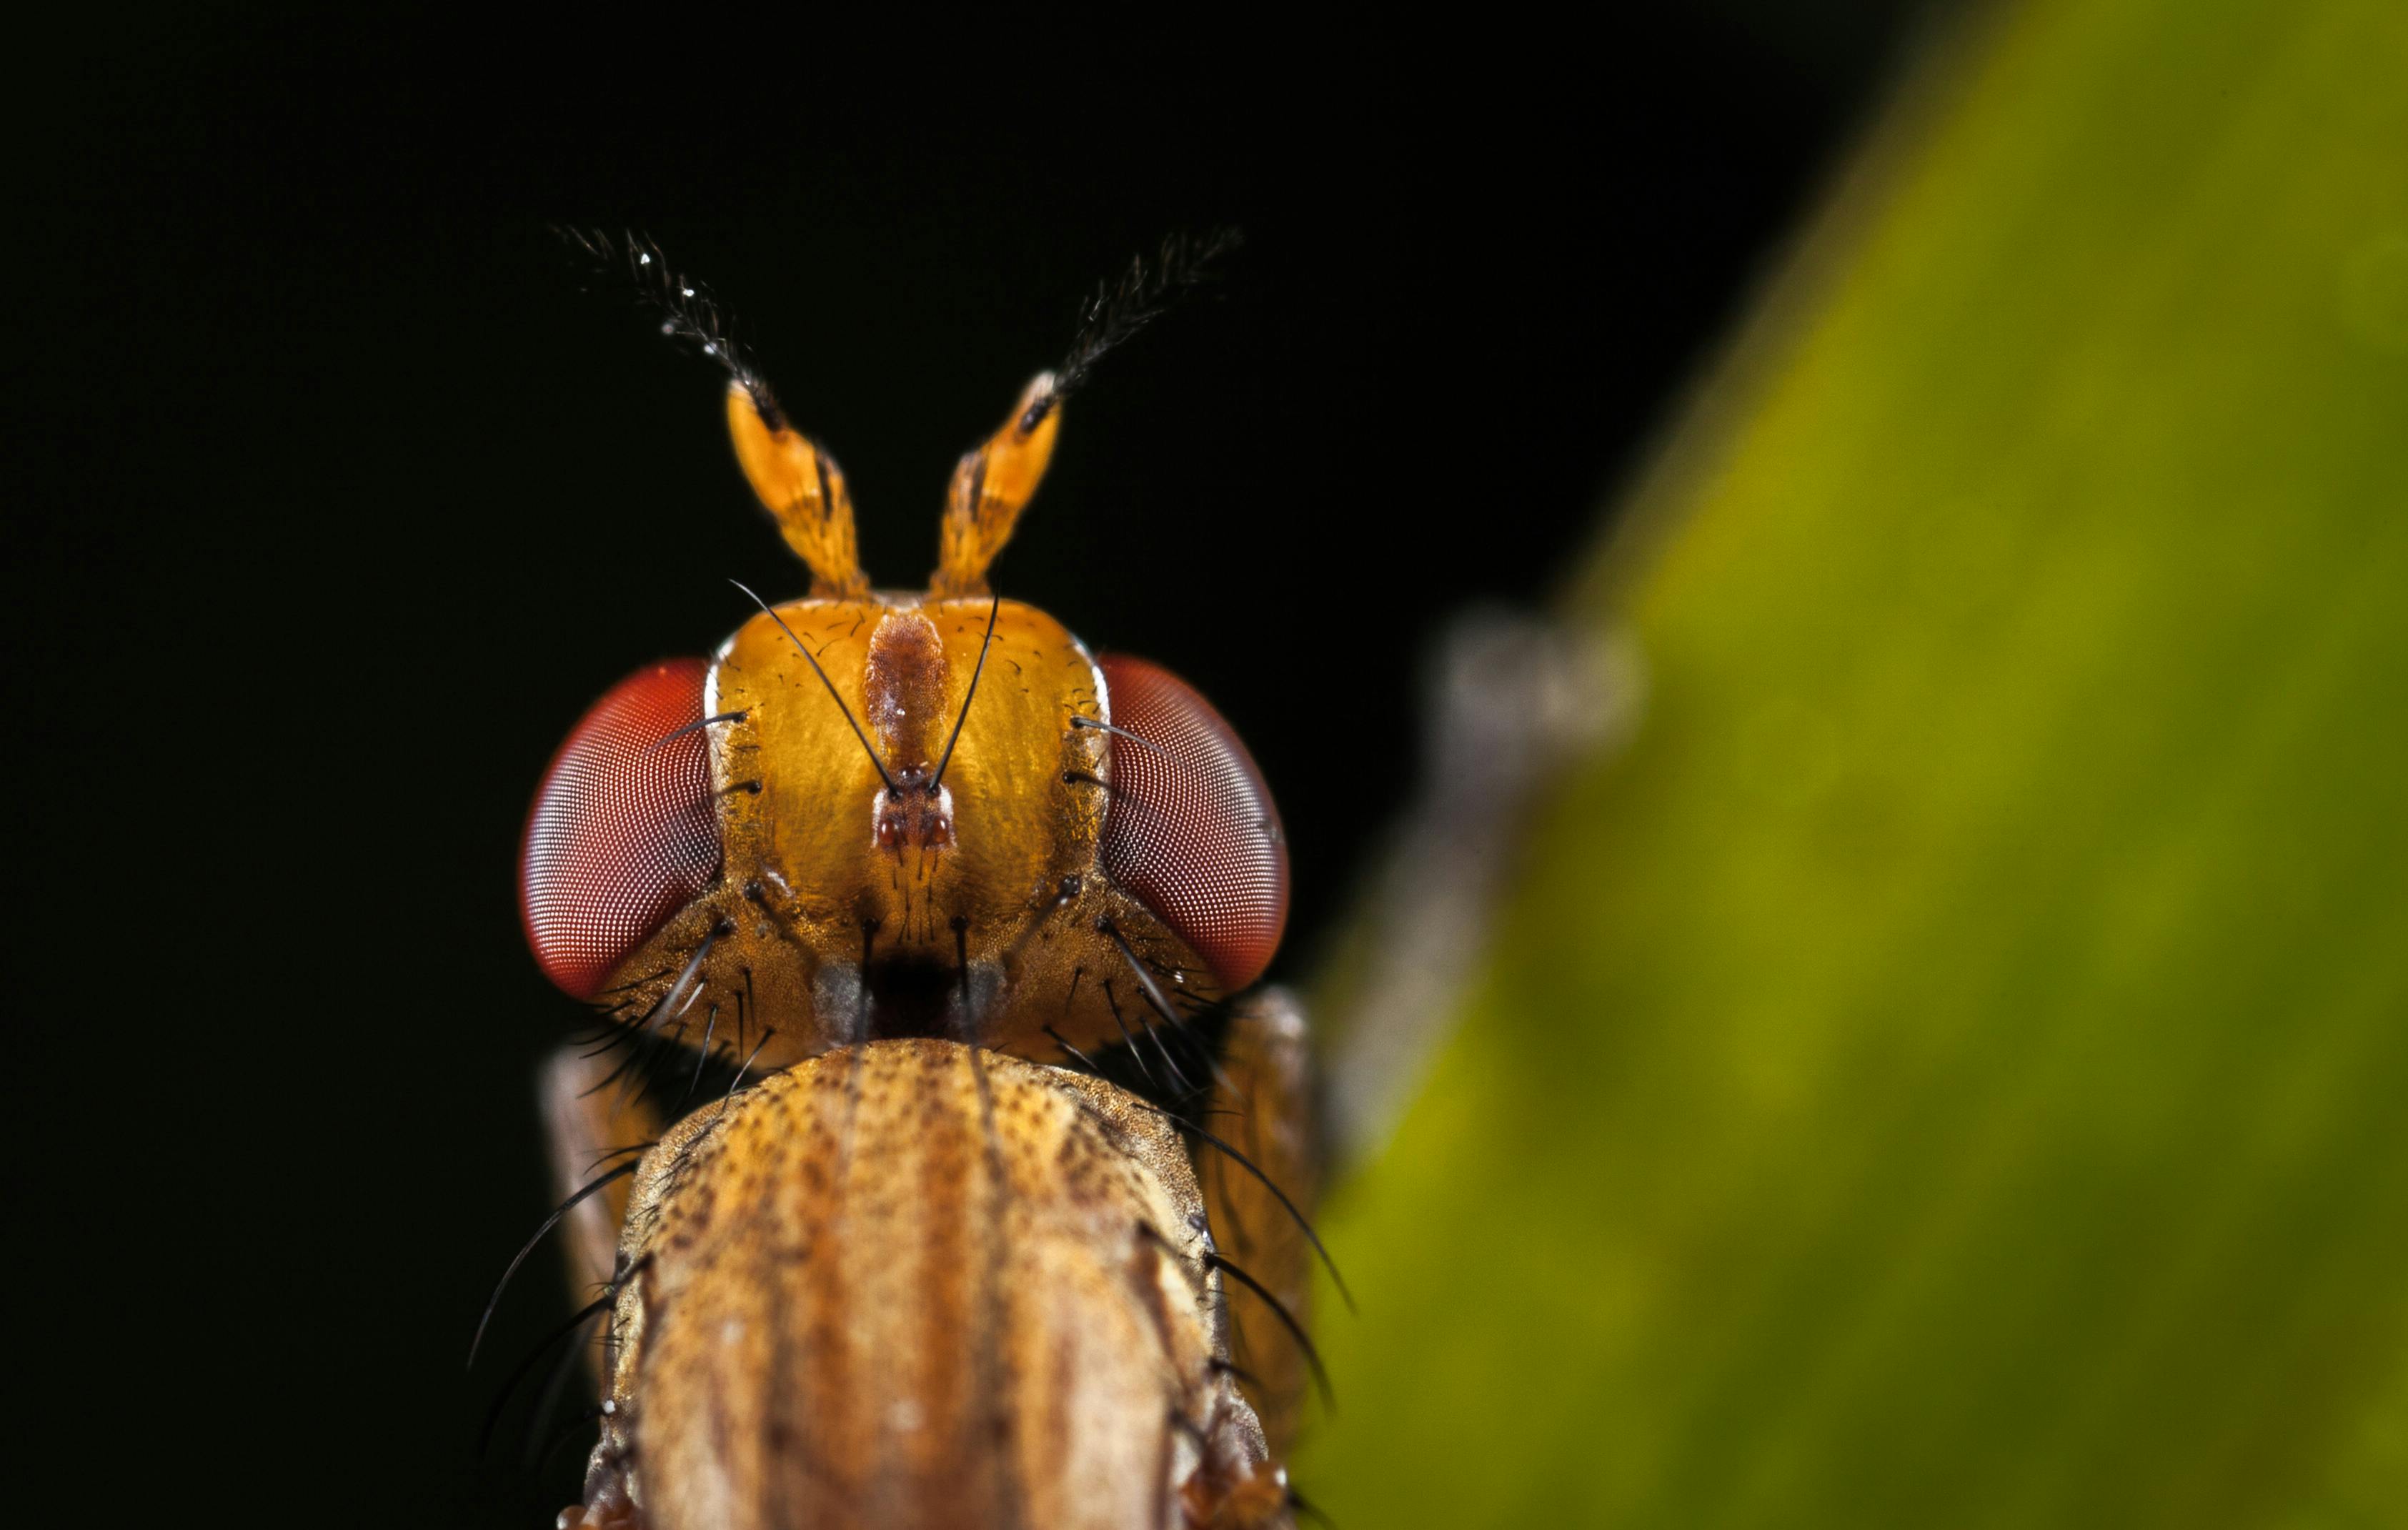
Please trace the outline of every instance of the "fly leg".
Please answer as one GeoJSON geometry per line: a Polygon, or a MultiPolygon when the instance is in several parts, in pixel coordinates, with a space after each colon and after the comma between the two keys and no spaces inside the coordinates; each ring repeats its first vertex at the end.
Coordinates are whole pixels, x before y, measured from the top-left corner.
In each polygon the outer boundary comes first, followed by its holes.
{"type": "Polygon", "coordinates": [[[1200,1118],[1196,1150],[1199,1181],[1216,1251],[1245,1276],[1224,1283],[1228,1292],[1229,1346],[1241,1388],[1259,1416],[1273,1460],[1284,1459],[1292,1444],[1311,1362],[1298,1337],[1307,1323],[1314,1251],[1307,1230],[1318,1195],[1321,1167],[1312,1065],[1305,1015],[1294,994],[1283,988],[1265,988],[1240,998],[1233,1008],[1220,1073],[1200,1118]]]}
{"type": "MultiPolygon", "coordinates": [[[[562,1245],[571,1299],[580,1309],[609,1291],[616,1276],[621,1235],[644,1154],[671,1126],[664,1103],[646,1080],[621,1077],[624,1059],[609,1050],[574,1043],[554,1052],[538,1072],[538,1094],[556,1192],[568,1208],[563,1216],[562,1245]]],[[[597,1476],[616,1483],[616,1466],[629,1449],[624,1419],[607,1419],[589,1466],[587,1502],[563,1512],[561,1523],[577,1530],[631,1530],[638,1522],[624,1492],[595,1494],[597,1476]]],[[[614,1366],[615,1319],[599,1323],[585,1349],[590,1376],[599,1393],[607,1396],[614,1366]]]]}
{"type": "Polygon", "coordinates": [[[659,1104],[649,1090],[611,1078],[623,1059],[576,1044],[557,1051],[538,1070],[538,1092],[557,1197],[564,1203],[605,1177],[616,1175],[579,1199],[565,1213],[561,1231],[570,1294],[580,1308],[611,1281],[637,1162],[668,1125],[659,1104]]]}

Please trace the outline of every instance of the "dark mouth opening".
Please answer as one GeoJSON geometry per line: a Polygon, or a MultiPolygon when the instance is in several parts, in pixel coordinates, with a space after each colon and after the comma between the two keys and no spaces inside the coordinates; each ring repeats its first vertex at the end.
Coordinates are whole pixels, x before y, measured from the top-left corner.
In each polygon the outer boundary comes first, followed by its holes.
{"type": "Polygon", "coordinates": [[[862,973],[867,997],[867,1040],[915,1037],[960,1038],[957,1014],[962,990],[961,972],[950,964],[913,955],[897,955],[875,960],[862,973]]]}

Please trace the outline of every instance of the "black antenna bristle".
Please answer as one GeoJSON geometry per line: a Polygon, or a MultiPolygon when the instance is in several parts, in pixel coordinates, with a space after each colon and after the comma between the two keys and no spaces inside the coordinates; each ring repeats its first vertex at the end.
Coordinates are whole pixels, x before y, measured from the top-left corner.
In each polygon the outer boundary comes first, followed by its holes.
{"type": "Polygon", "coordinates": [[[691,348],[721,368],[734,384],[743,388],[771,429],[784,428],[786,419],[770,388],[735,336],[733,316],[701,280],[674,268],[651,236],[627,231],[615,237],[602,230],[554,224],[552,232],[597,265],[627,280],[638,300],[655,314],[663,336],[691,348]]]}
{"type": "Polygon", "coordinates": [[[1175,234],[1165,239],[1151,265],[1142,256],[1134,258],[1117,281],[1103,281],[1080,306],[1078,332],[1072,347],[1055,370],[1054,400],[1066,397],[1083,384],[1099,359],[1135,336],[1211,275],[1211,265],[1243,242],[1237,229],[1223,227],[1198,236],[1175,234]]]}

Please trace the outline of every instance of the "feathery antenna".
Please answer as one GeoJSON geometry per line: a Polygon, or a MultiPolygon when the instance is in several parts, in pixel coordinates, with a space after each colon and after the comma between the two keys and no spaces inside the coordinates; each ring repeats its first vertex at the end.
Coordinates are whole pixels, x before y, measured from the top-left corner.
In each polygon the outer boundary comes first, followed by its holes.
{"type": "Polygon", "coordinates": [[[771,390],[734,335],[734,316],[699,279],[672,266],[655,241],[646,235],[625,230],[615,237],[603,230],[554,224],[552,232],[599,267],[624,279],[636,298],[656,316],[662,335],[693,350],[720,367],[748,395],[772,429],[782,428],[786,422],[771,390]]]}
{"type": "Polygon", "coordinates": [[[1102,282],[1079,307],[1079,328],[1071,349],[1054,369],[1054,388],[1043,406],[1048,408],[1082,387],[1098,360],[1134,336],[1211,275],[1212,264],[1243,243],[1237,229],[1223,227],[1197,236],[1177,234],[1166,237],[1150,265],[1143,256],[1135,257],[1117,279],[1102,282]]]}

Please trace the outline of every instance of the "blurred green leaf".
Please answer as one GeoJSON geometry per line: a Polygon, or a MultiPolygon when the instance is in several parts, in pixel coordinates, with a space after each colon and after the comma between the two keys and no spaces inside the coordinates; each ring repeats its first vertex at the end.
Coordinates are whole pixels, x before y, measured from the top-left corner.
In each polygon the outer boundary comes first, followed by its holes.
{"type": "Polygon", "coordinates": [[[2408,1523],[2408,6],[2094,0],[2005,10],[1922,74],[1671,446],[1577,615],[1634,623],[1653,671],[1648,716],[1627,752],[1576,772],[1535,829],[1484,981],[1394,1143],[1331,1207],[1327,1226],[1363,1309],[1322,1308],[1341,1411],[1318,1424],[1297,1477],[1341,1525],[2395,1525],[2408,1523]]]}

